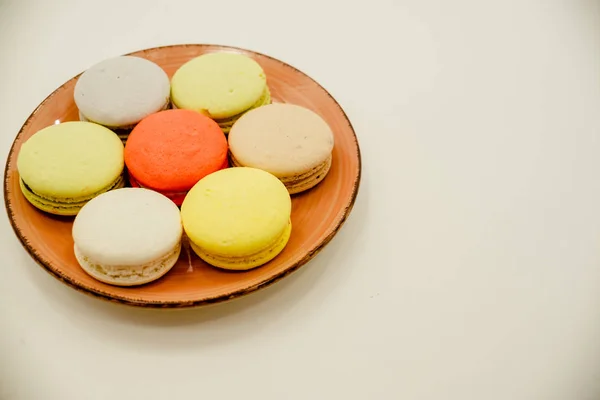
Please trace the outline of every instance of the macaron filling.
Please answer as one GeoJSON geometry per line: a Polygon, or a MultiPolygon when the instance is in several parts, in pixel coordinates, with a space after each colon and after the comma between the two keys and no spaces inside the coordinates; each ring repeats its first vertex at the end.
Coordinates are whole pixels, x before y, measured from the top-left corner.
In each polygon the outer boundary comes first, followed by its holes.
{"type": "Polygon", "coordinates": [[[41,194],[37,192],[28,185],[22,178],[21,181],[25,188],[35,196],[45,200],[54,201],[61,203],[71,203],[86,202],[97,196],[102,193],[106,192],[110,190],[118,187],[124,185],[124,177],[122,173],[110,184],[104,188],[92,194],[86,196],[78,197],[54,197],[41,194]]]}
{"type": "Polygon", "coordinates": [[[141,184],[129,171],[128,175],[130,183],[132,187],[137,187],[156,191],[164,195],[173,201],[176,204],[180,206],[188,191],[164,191],[158,190],[148,186],[141,184]]]}
{"type": "Polygon", "coordinates": [[[115,189],[124,187],[125,184],[123,175],[120,175],[112,184],[91,195],[77,198],[61,198],[42,195],[33,190],[23,179],[20,179],[20,183],[21,189],[25,197],[35,206],[41,210],[52,213],[56,213],[62,215],[75,215],[88,201],[101,194],[115,189]]]}
{"type": "Polygon", "coordinates": [[[287,177],[281,179],[284,184],[290,193],[291,194],[296,194],[312,188],[325,179],[332,165],[332,157],[329,157],[324,163],[314,169],[312,173],[303,175],[296,177],[287,177]]]}
{"type": "MultiPolygon", "coordinates": [[[[271,103],[271,97],[269,88],[266,86],[259,100],[248,109],[242,112],[230,117],[219,119],[213,118],[215,122],[217,122],[225,134],[228,134],[231,128],[236,121],[247,112],[251,110],[271,103]]],[[[171,107],[174,109],[178,109],[177,105],[171,101],[171,107]]],[[[206,115],[211,118],[208,112],[202,112],[206,115]]]]}
{"type": "Polygon", "coordinates": [[[226,135],[228,134],[231,128],[236,121],[247,112],[257,108],[271,103],[271,97],[269,88],[265,85],[265,89],[259,100],[247,110],[243,112],[227,118],[221,119],[214,119],[219,125],[226,135]]]}
{"type": "MultiPolygon", "coordinates": [[[[102,125],[111,130],[121,139],[124,144],[126,142],[129,135],[133,129],[140,122],[138,121],[130,125],[122,126],[110,126],[101,124],[91,120],[84,115],[80,110],[79,113],[79,120],[85,122],[98,123],[96,124],[102,125]]],[[[157,112],[163,111],[168,109],[171,107],[171,103],[170,98],[166,98],[165,103],[163,107],[156,111],[157,112]]]]}
{"type": "MultiPolygon", "coordinates": [[[[331,168],[332,162],[332,156],[329,156],[326,161],[313,168],[307,172],[302,172],[304,173],[288,176],[278,176],[278,177],[286,187],[291,194],[295,194],[305,190],[307,190],[315,186],[325,178],[331,168]]],[[[235,167],[244,167],[234,156],[230,151],[229,156],[231,165],[235,167]]]]}
{"type": "MultiPolygon", "coordinates": [[[[182,191],[164,191],[158,190],[149,186],[141,184],[132,174],[131,171],[128,171],[129,182],[132,187],[136,187],[148,189],[156,191],[164,195],[172,200],[177,206],[181,205],[184,199],[188,192],[188,190],[182,191]]],[[[220,169],[224,169],[229,167],[229,159],[226,158],[224,164],[220,169]]]]}
{"type": "Polygon", "coordinates": [[[146,283],[150,280],[154,280],[162,276],[168,272],[178,260],[181,250],[181,242],[178,242],[170,251],[163,256],[146,264],[133,266],[129,265],[103,265],[95,261],[84,255],[76,244],[74,246],[75,255],[82,268],[93,277],[101,281],[112,284],[117,283],[121,285],[137,285],[146,283]]]}
{"type": "Polygon", "coordinates": [[[190,246],[195,253],[202,259],[213,266],[230,270],[245,270],[262,265],[270,261],[278,255],[285,247],[290,237],[292,226],[291,221],[286,226],[284,230],[281,234],[271,245],[252,254],[235,256],[226,256],[209,252],[194,243],[190,239],[190,246]]]}

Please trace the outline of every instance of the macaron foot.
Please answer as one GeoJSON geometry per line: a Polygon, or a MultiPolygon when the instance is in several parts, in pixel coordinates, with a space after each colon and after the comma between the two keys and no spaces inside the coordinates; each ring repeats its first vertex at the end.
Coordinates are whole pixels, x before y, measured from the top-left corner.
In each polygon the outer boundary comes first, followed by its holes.
{"type": "Polygon", "coordinates": [[[290,221],[281,236],[269,247],[251,255],[241,257],[223,256],[212,254],[202,249],[190,241],[190,246],[194,252],[203,260],[209,264],[215,267],[228,270],[243,271],[249,270],[263,265],[272,260],[281,253],[287,244],[291,235],[292,225],[290,221]]]}
{"type": "MultiPolygon", "coordinates": [[[[326,161],[308,172],[294,176],[288,177],[278,177],[286,187],[290,194],[297,194],[309,190],[317,185],[325,179],[332,165],[332,156],[329,156],[326,161]]],[[[234,167],[244,167],[243,166],[230,152],[229,154],[230,164],[234,167]]]]}
{"type": "Polygon", "coordinates": [[[254,109],[270,104],[272,100],[268,86],[265,86],[265,89],[260,99],[251,107],[247,110],[232,117],[224,119],[215,119],[225,134],[227,135],[236,121],[246,113],[254,109]]]}
{"type": "Polygon", "coordinates": [[[332,157],[330,157],[310,175],[299,179],[285,180],[283,182],[290,194],[298,194],[305,191],[311,189],[316,186],[325,179],[331,167],[332,163],[332,157]]]}
{"type": "Polygon", "coordinates": [[[74,248],[75,257],[84,271],[95,279],[101,282],[117,286],[139,286],[157,280],[171,270],[178,260],[181,250],[181,241],[168,253],[158,260],[142,265],[134,267],[128,266],[112,266],[99,264],[95,264],[87,257],[83,255],[75,244],[74,248]]]}
{"type": "Polygon", "coordinates": [[[40,195],[36,193],[21,179],[20,182],[20,187],[23,194],[30,204],[40,210],[51,214],[63,216],[75,216],[85,204],[95,197],[103,193],[113,190],[125,187],[125,180],[123,174],[111,184],[111,185],[92,195],[84,198],[75,198],[63,199],[56,197],[49,197],[40,195]]]}

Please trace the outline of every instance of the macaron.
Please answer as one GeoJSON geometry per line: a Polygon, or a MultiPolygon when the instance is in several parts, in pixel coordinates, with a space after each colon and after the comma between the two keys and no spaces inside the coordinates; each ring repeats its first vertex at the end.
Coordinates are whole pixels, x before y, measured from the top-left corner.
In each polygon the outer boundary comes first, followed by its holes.
{"type": "Polygon", "coordinates": [[[241,54],[220,52],[204,54],[185,63],[176,71],[171,81],[171,97],[174,108],[187,109],[200,112],[215,120],[226,134],[237,119],[247,111],[270,103],[271,99],[266,76],[261,66],[251,58],[241,54]]]}
{"type": "Polygon", "coordinates": [[[41,210],[52,214],[68,216],[76,215],[87,202],[102,193],[124,186],[124,147],[117,135],[109,129],[93,123],[76,121],[62,123],[41,129],[24,142],[18,154],[17,163],[21,189],[25,197],[32,205],[41,210]]]}
{"type": "Polygon", "coordinates": [[[221,130],[215,121],[197,112],[188,110],[165,110],[146,117],[133,129],[125,146],[124,156],[129,175],[130,184],[135,187],[141,187],[158,191],[173,200],[177,205],[181,204],[189,189],[205,176],[228,166],[227,153],[227,141],[221,130]]]}
{"type": "Polygon", "coordinates": [[[230,152],[230,161],[233,166],[244,166],[262,169],[278,177],[285,185],[291,194],[303,192],[315,186],[323,180],[329,172],[332,162],[332,152],[334,145],[334,135],[329,125],[316,113],[306,108],[294,104],[275,103],[258,108],[247,113],[234,124],[228,136],[228,141],[230,152]]]}
{"type": "Polygon", "coordinates": [[[291,235],[291,198],[284,185],[273,175],[261,170],[252,168],[229,168],[211,174],[202,179],[190,190],[181,207],[182,223],[190,242],[190,246],[197,255],[209,264],[226,270],[248,270],[262,265],[274,259],[285,247],[291,235]]]}
{"type": "Polygon", "coordinates": [[[180,213],[176,205],[166,197],[154,191],[140,188],[122,188],[98,196],[86,204],[76,217],[72,229],[75,257],[84,271],[95,279],[105,283],[120,286],[140,285],[154,281],[166,274],[177,262],[181,249],[182,229],[180,213]]]}
{"type": "Polygon", "coordinates": [[[74,90],[74,100],[79,110],[80,120],[92,122],[105,126],[115,131],[122,140],[126,141],[128,135],[132,128],[142,119],[151,114],[170,107],[170,84],[169,79],[165,71],[155,63],[143,58],[132,56],[121,56],[102,61],[88,69],[79,77],[74,90]]]}

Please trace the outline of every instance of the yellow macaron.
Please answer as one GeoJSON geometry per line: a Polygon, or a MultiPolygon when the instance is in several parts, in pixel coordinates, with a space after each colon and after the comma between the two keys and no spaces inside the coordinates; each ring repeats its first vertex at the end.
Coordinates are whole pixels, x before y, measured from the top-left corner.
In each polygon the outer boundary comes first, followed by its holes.
{"type": "Polygon", "coordinates": [[[272,261],[285,247],[291,235],[291,198],[284,184],[272,174],[258,169],[241,167],[225,169],[211,174],[202,179],[189,191],[181,207],[181,216],[184,229],[190,241],[191,247],[198,256],[208,263],[219,268],[234,270],[248,270],[272,261]]]}
{"type": "Polygon", "coordinates": [[[100,194],[124,186],[124,147],[118,136],[108,128],[92,123],[75,121],[49,126],[37,132],[22,145],[17,160],[21,189],[26,199],[34,206],[43,211],[53,214],[71,216],[76,215],[87,202],[100,194]]]}

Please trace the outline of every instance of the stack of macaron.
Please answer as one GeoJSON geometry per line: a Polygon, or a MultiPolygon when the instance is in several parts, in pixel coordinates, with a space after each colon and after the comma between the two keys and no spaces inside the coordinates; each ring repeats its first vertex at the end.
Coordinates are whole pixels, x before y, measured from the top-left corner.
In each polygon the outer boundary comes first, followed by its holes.
{"type": "Polygon", "coordinates": [[[188,240],[194,253],[208,264],[226,270],[249,270],[263,265],[277,257],[285,248],[292,233],[291,215],[292,205],[291,196],[317,186],[327,175],[331,167],[334,136],[328,124],[314,111],[294,104],[272,103],[265,73],[255,60],[238,53],[207,53],[194,58],[181,66],[171,78],[156,64],[140,57],[126,56],[106,60],[85,71],[76,82],[74,97],[80,116],[80,121],[58,123],[38,131],[23,144],[19,152],[17,164],[23,196],[35,207],[47,213],[75,217],[73,227],[74,255],[83,270],[98,281],[121,286],[131,286],[149,283],[165,275],[176,263],[184,240],[188,240]]]}

